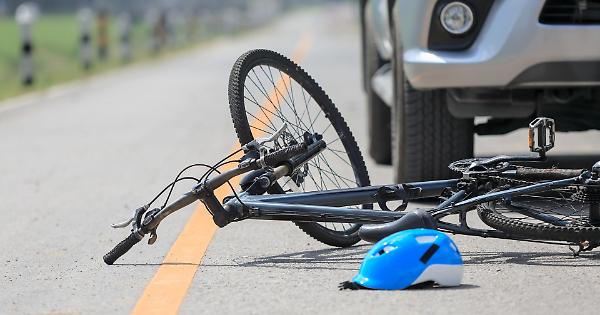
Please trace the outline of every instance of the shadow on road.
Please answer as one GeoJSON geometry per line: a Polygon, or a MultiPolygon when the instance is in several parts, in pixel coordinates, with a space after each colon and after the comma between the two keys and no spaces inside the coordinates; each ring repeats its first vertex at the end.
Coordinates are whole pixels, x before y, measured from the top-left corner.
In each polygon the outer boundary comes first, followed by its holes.
{"type": "MultiPolygon", "coordinates": [[[[346,248],[331,248],[293,252],[261,257],[251,257],[245,256],[233,258],[233,264],[215,264],[207,263],[201,265],[204,267],[262,267],[284,269],[329,270],[357,270],[365,254],[371,248],[370,243],[346,248]]],[[[583,253],[578,257],[573,257],[570,252],[487,252],[476,251],[462,253],[464,265],[501,265],[510,264],[559,267],[600,267],[600,252],[583,253]]],[[[181,262],[182,263],[116,263],[115,266],[151,266],[172,265],[176,266],[191,265],[199,266],[198,264],[181,262]]]]}
{"type": "MultiPolygon", "coordinates": [[[[281,254],[263,257],[244,257],[232,259],[236,263],[227,265],[217,264],[206,264],[202,266],[259,267],[286,269],[327,270],[356,270],[362,261],[364,254],[372,245],[366,244],[347,248],[312,250],[281,254]]],[[[590,253],[583,253],[578,257],[573,257],[570,252],[536,252],[462,252],[464,265],[500,265],[509,264],[564,267],[600,267],[600,252],[590,253]]]]}
{"type": "Polygon", "coordinates": [[[177,266],[200,266],[200,264],[187,262],[164,262],[162,263],[114,263],[114,266],[160,266],[164,265],[177,266]]]}
{"type": "Polygon", "coordinates": [[[477,285],[467,284],[461,284],[460,286],[450,287],[441,287],[428,282],[429,283],[425,283],[411,286],[406,290],[437,290],[435,291],[444,290],[461,290],[476,289],[481,287],[477,285]]]}
{"type": "Polygon", "coordinates": [[[482,264],[493,265],[516,264],[522,265],[545,266],[568,267],[595,267],[600,266],[600,252],[590,253],[582,253],[579,257],[575,257],[569,252],[462,252],[464,265],[484,265],[482,264]]]}
{"type": "Polygon", "coordinates": [[[294,252],[262,257],[241,257],[232,259],[236,263],[231,265],[213,264],[203,264],[203,267],[218,266],[249,267],[263,267],[283,269],[329,270],[357,270],[362,260],[365,253],[372,246],[368,244],[344,248],[332,248],[294,252]]]}

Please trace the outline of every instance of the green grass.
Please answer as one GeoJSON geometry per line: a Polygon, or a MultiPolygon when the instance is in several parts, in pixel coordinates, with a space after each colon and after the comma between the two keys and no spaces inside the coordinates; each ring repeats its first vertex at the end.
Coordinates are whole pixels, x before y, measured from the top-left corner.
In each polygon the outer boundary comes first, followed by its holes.
{"type": "MultiPolygon", "coordinates": [[[[55,84],[80,78],[123,65],[123,63],[119,58],[118,31],[114,20],[110,20],[109,27],[109,56],[104,62],[93,58],[93,67],[89,70],[84,70],[81,64],[79,53],[79,24],[75,15],[47,15],[37,20],[33,27],[35,78],[35,84],[29,88],[21,85],[20,64],[20,30],[12,18],[0,18],[0,100],[32,91],[46,88],[55,84]]],[[[149,30],[142,24],[134,24],[131,37],[132,45],[132,62],[147,59],[154,56],[149,50],[148,39],[149,30]]],[[[180,49],[192,45],[187,44],[176,47],[170,47],[169,50],[180,49]]],[[[95,56],[97,48],[94,41],[93,51],[95,56]]]]}

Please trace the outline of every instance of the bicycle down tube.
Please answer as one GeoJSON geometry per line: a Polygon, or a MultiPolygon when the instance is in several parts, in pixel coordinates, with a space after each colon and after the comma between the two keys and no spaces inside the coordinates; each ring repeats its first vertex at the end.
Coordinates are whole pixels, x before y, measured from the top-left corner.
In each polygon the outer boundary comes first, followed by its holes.
{"type": "Polygon", "coordinates": [[[395,211],[374,211],[370,209],[344,208],[344,206],[353,206],[391,201],[402,201],[406,202],[419,199],[437,197],[441,195],[444,190],[454,188],[459,180],[454,179],[438,181],[411,183],[397,185],[360,187],[356,188],[275,195],[257,195],[241,194],[239,200],[232,198],[223,206],[230,212],[242,214],[242,218],[295,221],[311,221],[349,223],[383,223],[393,221],[402,217],[404,213],[395,211]]]}
{"type": "MultiPolygon", "coordinates": [[[[304,193],[291,193],[283,195],[258,195],[240,194],[240,200],[231,197],[224,205],[228,212],[243,214],[238,219],[252,219],[298,221],[337,222],[342,223],[384,223],[394,221],[402,217],[406,213],[401,211],[374,211],[370,209],[344,208],[346,206],[359,206],[365,204],[373,204],[391,201],[408,201],[441,196],[444,190],[456,188],[459,179],[412,183],[383,186],[372,186],[338,190],[320,191],[304,193]],[[381,195],[382,190],[395,190],[395,194],[381,195]]],[[[427,210],[437,210],[433,212],[434,216],[441,217],[469,209],[480,203],[507,198],[526,193],[539,192],[561,187],[565,187],[580,182],[579,176],[573,178],[551,181],[525,187],[510,189],[499,192],[466,198],[464,191],[460,191],[455,195],[460,198],[453,200],[452,204],[427,210]]]]}

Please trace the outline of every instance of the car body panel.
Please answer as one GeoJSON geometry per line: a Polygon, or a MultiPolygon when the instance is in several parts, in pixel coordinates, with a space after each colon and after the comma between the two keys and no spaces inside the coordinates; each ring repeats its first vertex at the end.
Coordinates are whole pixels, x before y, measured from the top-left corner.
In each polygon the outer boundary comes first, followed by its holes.
{"type": "MultiPolygon", "coordinates": [[[[395,23],[397,36],[402,42],[403,50],[402,54],[404,69],[407,79],[415,88],[422,89],[476,87],[494,87],[509,88],[533,86],[539,87],[550,86],[577,86],[600,85],[600,73],[598,80],[588,80],[582,81],[570,80],[568,82],[548,81],[519,82],[515,87],[513,80],[528,69],[540,64],[552,62],[579,62],[600,61],[600,25],[548,25],[539,23],[538,19],[545,0],[495,0],[486,20],[475,42],[465,51],[433,51],[428,48],[428,37],[432,16],[437,0],[396,0],[392,13],[395,23]]],[[[389,16],[389,9],[385,0],[372,0],[370,4],[371,21],[382,57],[387,56],[391,44],[389,16]]]]}
{"type": "Polygon", "coordinates": [[[365,12],[366,16],[365,19],[365,23],[370,23],[369,27],[373,32],[373,36],[376,47],[380,57],[384,60],[390,60],[393,56],[393,52],[392,39],[389,25],[390,25],[389,19],[390,15],[390,11],[388,7],[388,0],[372,0],[368,2],[365,12]]]}

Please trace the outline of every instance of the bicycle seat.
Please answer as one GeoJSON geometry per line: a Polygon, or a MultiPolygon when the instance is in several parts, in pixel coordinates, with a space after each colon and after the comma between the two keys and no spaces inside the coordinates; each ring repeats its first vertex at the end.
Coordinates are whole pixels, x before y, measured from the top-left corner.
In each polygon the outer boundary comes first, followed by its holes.
{"type": "Polygon", "coordinates": [[[412,229],[422,228],[429,229],[436,229],[435,219],[427,212],[420,209],[416,209],[408,212],[401,218],[389,223],[372,225],[363,225],[359,230],[359,235],[362,240],[369,242],[374,243],[388,236],[397,232],[412,229]]]}

